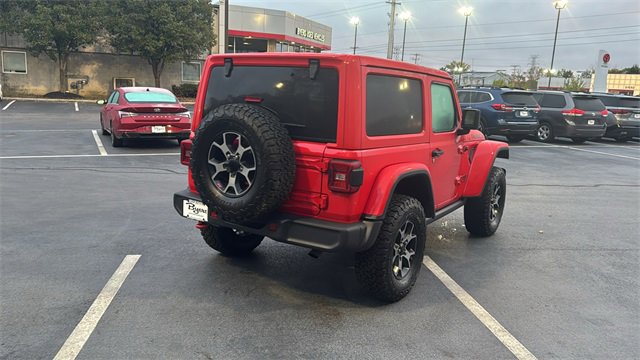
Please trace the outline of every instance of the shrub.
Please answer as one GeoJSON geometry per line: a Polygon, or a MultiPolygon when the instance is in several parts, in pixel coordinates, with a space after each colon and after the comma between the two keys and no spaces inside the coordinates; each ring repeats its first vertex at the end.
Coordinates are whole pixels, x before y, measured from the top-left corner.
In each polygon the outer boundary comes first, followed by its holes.
{"type": "Polygon", "coordinates": [[[197,94],[198,84],[194,84],[186,83],[187,84],[176,85],[172,85],[172,91],[177,97],[186,98],[195,98],[197,94]]]}

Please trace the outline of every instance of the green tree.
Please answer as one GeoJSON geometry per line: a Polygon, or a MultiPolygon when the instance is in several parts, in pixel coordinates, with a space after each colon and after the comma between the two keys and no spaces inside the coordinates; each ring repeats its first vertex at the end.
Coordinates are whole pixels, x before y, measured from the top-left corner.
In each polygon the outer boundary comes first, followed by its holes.
{"type": "Polygon", "coordinates": [[[50,58],[58,63],[59,75],[59,91],[67,91],[67,68],[69,56],[72,52],[76,52],[80,47],[93,44],[101,30],[102,6],[100,2],[92,0],[37,0],[7,1],[3,0],[1,9],[0,31],[21,34],[26,42],[26,48],[30,54],[37,56],[44,53],[50,58]]]}
{"type": "Polygon", "coordinates": [[[574,74],[572,70],[564,69],[562,69],[558,71],[557,76],[561,77],[566,79],[574,77],[574,74]]]}
{"type": "Polygon", "coordinates": [[[493,87],[497,87],[501,88],[504,87],[508,87],[508,83],[503,79],[496,79],[498,80],[494,80],[492,84],[493,87]]]}
{"type": "Polygon", "coordinates": [[[126,52],[145,58],[152,68],[156,87],[160,87],[160,77],[166,64],[174,61],[194,59],[211,48],[215,42],[212,27],[213,6],[209,0],[118,0],[107,2],[113,13],[110,17],[106,27],[109,34],[110,43],[117,51],[126,52]]]}
{"type": "Polygon", "coordinates": [[[582,91],[584,87],[584,79],[578,76],[574,76],[569,78],[565,79],[565,81],[563,89],[569,91],[582,91]]]}

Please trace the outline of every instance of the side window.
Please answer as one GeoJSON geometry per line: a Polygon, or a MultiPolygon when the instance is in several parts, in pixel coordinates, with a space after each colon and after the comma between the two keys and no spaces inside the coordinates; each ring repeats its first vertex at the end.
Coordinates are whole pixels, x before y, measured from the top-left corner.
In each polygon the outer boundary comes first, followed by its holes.
{"type": "Polygon", "coordinates": [[[472,103],[477,103],[478,96],[478,92],[473,91],[469,93],[469,102],[472,103]]]}
{"type": "Polygon", "coordinates": [[[470,92],[466,91],[459,91],[458,94],[459,102],[462,103],[469,103],[470,97],[470,92]]]}
{"type": "Polygon", "coordinates": [[[566,106],[566,101],[563,95],[544,94],[540,103],[541,108],[542,107],[555,108],[562,108],[566,106]]]}
{"type": "Polygon", "coordinates": [[[431,86],[432,120],[432,129],[434,133],[446,132],[454,130],[457,124],[457,116],[455,104],[453,97],[451,88],[448,86],[443,84],[433,83],[431,86]]]}
{"type": "Polygon", "coordinates": [[[371,74],[366,77],[366,131],[368,136],[374,136],[408,134],[413,134],[422,132],[423,114],[423,94],[420,80],[394,76],[376,75],[371,74]]]}
{"type": "Polygon", "coordinates": [[[476,94],[478,95],[477,100],[478,103],[483,102],[491,101],[491,96],[489,93],[481,92],[480,92],[476,94]]]}
{"type": "Polygon", "coordinates": [[[108,98],[107,103],[112,103],[113,98],[114,98],[116,92],[115,91],[111,93],[108,98]]]}
{"type": "Polygon", "coordinates": [[[118,103],[119,96],[119,92],[115,91],[112,96],[109,102],[109,103],[116,104],[118,103]]]}

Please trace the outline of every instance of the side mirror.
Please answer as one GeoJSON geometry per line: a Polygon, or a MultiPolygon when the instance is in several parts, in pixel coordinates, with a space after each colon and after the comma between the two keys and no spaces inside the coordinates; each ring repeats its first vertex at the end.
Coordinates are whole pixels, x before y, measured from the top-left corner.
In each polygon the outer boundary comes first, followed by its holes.
{"type": "Polygon", "coordinates": [[[471,129],[478,130],[480,123],[480,111],[476,109],[468,108],[467,109],[463,109],[462,124],[461,128],[458,128],[457,135],[464,135],[469,133],[471,129]]]}
{"type": "Polygon", "coordinates": [[[99,105],[104,105],[106,102],[106,100],[102,100],[102,99],[95,102],[99,105]]]}

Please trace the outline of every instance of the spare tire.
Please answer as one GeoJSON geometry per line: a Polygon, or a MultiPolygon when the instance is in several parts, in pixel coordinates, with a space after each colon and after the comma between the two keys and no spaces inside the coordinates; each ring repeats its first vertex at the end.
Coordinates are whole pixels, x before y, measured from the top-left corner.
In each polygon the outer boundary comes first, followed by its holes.
{"type": "Polygon", "coordinates": [[[241,224],[258,221],[279,208],[283,201],[287,199],[292,188],[295,175],[295,160],[292,142],[286,130],[275,114],[261,107],[247,104],[226,104],[216,108],[203,118],[193,140],[190,166],[194,183],[203,201],[224,220],[241,224]]]}

